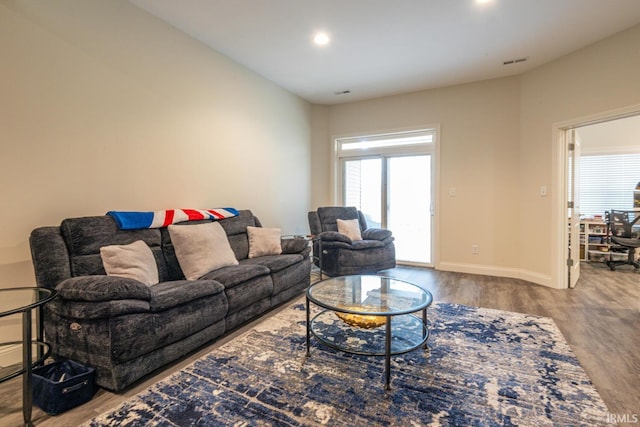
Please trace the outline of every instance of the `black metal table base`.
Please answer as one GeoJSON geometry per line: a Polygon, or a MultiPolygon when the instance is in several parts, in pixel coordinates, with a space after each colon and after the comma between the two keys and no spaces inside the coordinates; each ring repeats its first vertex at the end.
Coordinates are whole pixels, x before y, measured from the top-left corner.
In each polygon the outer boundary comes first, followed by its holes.
{"type": "MultiPolygon", "coordinates": [[[[428,350],[428,346],[427,342],[429,335],[427,319],[427,310],[425,307],[422,312],[423,335],[422,340],[417,346],[409,347],[400,351],[392,352],[391,344],[392,340],[392,332],[391,321],[394,314],[385,315],[386,319],[385,324],[385,344],[384,359],[385,357],[384,367],[385,389],[390,391],[391,375],[391,356],[406,353],[414,350],[419,347],[423,347],[423,349],[428,350]]],[[[312,333],[320,343],[324,343],[312,330],[310,314],[310,301],[306,297],[306,357],[310,357],[311,339],[312,333]]],[[[365,352],[357,352],[334,346],[325,343],[331,347],[348,353],[372,356],[378,355],[365,352]]]]}

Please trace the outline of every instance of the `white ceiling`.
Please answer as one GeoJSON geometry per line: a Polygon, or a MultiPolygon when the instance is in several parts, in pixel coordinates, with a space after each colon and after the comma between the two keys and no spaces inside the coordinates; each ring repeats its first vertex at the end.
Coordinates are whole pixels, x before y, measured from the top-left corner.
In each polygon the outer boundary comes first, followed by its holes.
{"type": "Polygon", "coordinates": [[[138,6],[250,69],[307,100],[319,104],[334,104],[511,75],[519,74],[600,40],[640,22],[640,0],[495,0],[488,4],[478,4],[473,0],[144,0],[128,0],[138,6]],[[317,47],[312,43],[313,33],[320,30],[327,32],[331,38],[329,46],[317,47]],[[527,57],[526,62],[505,66],[503,61],[527,57]],[[335,95],[349,89],[349,94],[335,95]]]}

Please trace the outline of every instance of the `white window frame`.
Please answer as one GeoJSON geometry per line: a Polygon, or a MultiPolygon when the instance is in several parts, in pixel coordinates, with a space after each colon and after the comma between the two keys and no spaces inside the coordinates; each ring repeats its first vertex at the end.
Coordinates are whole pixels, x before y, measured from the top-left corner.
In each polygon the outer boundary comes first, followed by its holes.
{"type": "Polygon", "coordinates": [[[332,191],[332,197],[334,205],[342,205],[344,195],[343,172],[343,161],[346,159],[383,157],[390,156],[430,154],[432,159],[431,195],[432,199],[432,228],[431,251],[432,257],[431,262],[426,266],[432,266],[438,269],[440,262],[440,256],[437,248],[440,240],[439,231],[439,207],[437,203],[439,199],[440,165],[440,124],[428,124],[428,125],[405,128],[401,128],[367,132],[359,132],[332,136],[333,146],[331,163],[332,191]],[[351,143],[366,140],[372,140],[388,138],[396,135],[415,136],[421,134],[430,136],[430,142],[384,147],[379,147],[348,150],[342,150],[341,142],[351,143]]]}
{"type": "MultiPolygon", "coordinates": [[[[435,160],[434,168],[438,166],[437,159],[437,142],[438,128],[433,126],[397,130],[346,135],[335,137],[334,142],[335,149],[334,153],[333,164],[335,171],[334,200],[339,205],[343,203],[344,197],[343,170],[343,160],[348,159],[362,159],[403,155],[432,154],[435,160]],[[356,149],[343,150],[343,145],[361,142],[372,142],[393,139],[407,137],[408,138],[421,137],[429,140],[429,142],[405,144],[356,149]]],[[[432,176],[432,182],[436,183],[437,176],[432,176]]],[[[431,189],[433,193],[437,187],[431,189]]]]}

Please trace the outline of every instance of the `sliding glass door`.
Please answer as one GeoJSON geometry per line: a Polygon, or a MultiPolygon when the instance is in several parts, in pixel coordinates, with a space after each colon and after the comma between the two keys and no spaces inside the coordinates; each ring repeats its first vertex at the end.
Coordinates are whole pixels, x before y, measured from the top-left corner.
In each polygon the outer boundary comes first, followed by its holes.
{"type": "Polygon", "coordinates": [[[410,155],[382,155],[374,157],[350,158],[342,160],[343,194],[343,203],[347,206],[355,206],[363,212],[370,227],[381,227],[390,229],[395,237],[396,257],[398,261],[428,265],[432,264],[432,174],[432,154],[410,155]]]}
{"type": "Polygon", "coordinates": [[[361,210],[365,216],[369,227],[374,228],[380,228],[383,224],[383,194],[382,187],[383,183],[382,174],[382,158],[370,158],[366,159],[353,159],[345,160],[343,164],[344,192],[344,206],[354,206],[361,210]]]}
{"type": "Polygon", "coordinates": [[[431,155],[392,157],[386,159],[387,163],[387,228],[393,231],[396,241],[396,260],[427,264],[431,264],[431,155]]]}

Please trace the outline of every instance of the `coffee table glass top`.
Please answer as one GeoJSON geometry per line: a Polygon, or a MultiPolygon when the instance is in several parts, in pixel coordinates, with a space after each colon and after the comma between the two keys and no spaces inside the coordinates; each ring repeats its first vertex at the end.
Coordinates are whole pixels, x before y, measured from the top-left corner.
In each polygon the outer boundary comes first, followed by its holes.
{"type": "Polygon", "coordinates": [[[324,280],[311,285],[307,292],[308,298],[315,304],[330,310],[335,310],[345,313],[387,316],[394,316],[416,312],[430,306],[433,298],[430,292],[414,284],[393,278],[374,276],[366,276],[355,275],[336,277],[324,280]]]}

